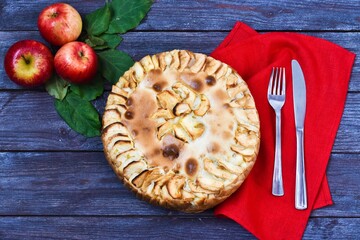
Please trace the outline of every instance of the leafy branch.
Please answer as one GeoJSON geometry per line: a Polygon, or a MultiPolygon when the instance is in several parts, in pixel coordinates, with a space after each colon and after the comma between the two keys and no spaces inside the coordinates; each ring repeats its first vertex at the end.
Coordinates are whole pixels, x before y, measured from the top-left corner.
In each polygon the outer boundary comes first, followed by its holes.
{"type": "Polygon", "coordinates": [[[91,102],[103,94],[104,89],[104,85],[106,81],[112,84],[116,83],[121,75],[135,63],[130,56],[124,52],[116,49],[122,41],[122,37],[118,34],[123,34],[139,25],[142,20],[150,9],[153,2],[152,0],[114,0],[106,2],[104,6],[88,14],[84,18],[84,30],[85,32],[83,41],[93,48],[97,54],[100,63],[98,73],[89,84],[81,85],[70,84],[67,81],[56,75],[46,84],[46,89],[50,95],[55,98],[55,108],[58,113],[73,130],[87,137],[101,136],[101,123],[99,114],[91,102]]]}

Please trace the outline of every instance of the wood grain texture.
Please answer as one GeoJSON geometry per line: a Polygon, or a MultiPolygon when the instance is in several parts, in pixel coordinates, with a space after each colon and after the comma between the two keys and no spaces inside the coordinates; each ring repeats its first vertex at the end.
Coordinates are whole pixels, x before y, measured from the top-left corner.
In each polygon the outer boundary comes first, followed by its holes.
{"type": "Polygon", "coordinates": [[[102,145],[99,138],[86,138],[72,131],[64,121],[57,114],[53,103],[54,99],[44,92],[25,92],[21,93],[15,92],[4,92],[0,93],[4,98],[0,100],[0,140],[0,148],[3,150],[44,150],[44,149],[61,150],[69,149],[78,151],[83,150],[102,150],[102,145]]]}
{"type": "MultiPolygon", "coordinates": [[[[360,2],[357,0],[336,0],[304,1],[300,2],[296,0],[267,1],[265,5],[261,0],[250,1],[212,0],[211,1],[199,0],[192,1],[186,0],[157,0],[146,18],[136,30],[195,30],[208,31],[221,30],[223,31],[231,29],[236,20],[244,21],[259,30],[348,30],[360,30],[360,21],[359,14],[360,2]]],[[[57,1],[48,1],[6,0],[1,2],[0,22],[5,23],[0,26],[0,30],[12,31],[15,30],[37,30],[37,17],[41,10],[46,6],[57,1]]],[[[103,5],[105,1],[91,0],[71,0],[67,2],[74,6],[83,16],[88,13],[103,5]]]]}
{"type": "MultiPolygon", "coordinates": [[[[148,239],[256,239],[252,235],[243,228],[231,220],[225,219],[217,219],[213,217],[198,217],[194,218],[169,216],[167,217],[64,217],[12,217],[0,218],[0,238],[3,239],[54,239],[54,235],[61,239],[148,239]]],[[[347,218],[340,219],[330,217],[326,218],[310,218],[307,228],[302,239],[356,239],[360,232],[360,218],[355,219],[347,218]]]]}
{"type": "MultiPolygon", "coordinates": [[[[55,110],[53,103],[53,98],[45,92],[39,91],[5,91],[0,93],[0,151],[45,151],[49,150],[54,151],[102,151],[103,147],[99,137],[91,138],[86,138],[72,131],[58,115],[55,110]]],[[[360,104],[360,93],[349,93],[343,116],[333,148],[333,152],[355,153],[360,153],[360,149],[357,144],[353,144],[354,140],[359,138],[360,134],[360,123],[358,120],[358,107],[360,104]]],[[[94,103],[101,115],[104,108],[107,97],[107,92],[94,103]]]]}
{"type": "MultiPolygon", "coordinates": [[[[214,218],[212,209],[200,214],[186,214],[153,206],[136,198],[117,178],[105,160],[100,139],[96,138],[87,139],[72,131],[56,113],[53,104],[53,99],[41,88],[25,89],[16,85],[10,81],[1,66],[0,71],[0,239],[170,239],[254,239],[253,235],[231,220],[214,218]]],[[[243,21],[262,33],[273,31],[289,31],[298,32],[326,39],[360,55],[360,0],[328,0],[308,1],[286,0],[274,1],[254,0],[250,1],[212,0],[155,0],[153,7],[140,26],[124,35],[124,40],[119,48],[138,60],[145,55],[178,48],[209,54],[226,36],[236,21],[243,21]]],[[[346,106],[331,157],[327,173],[334,205],[313,211],[305,232],[303,239],[358,239],[360,234],[360,148],[358,144],[360,133],[360,61],[357,56],[353,69],[346,106]]],[[[37,30],[37,16],[43,8],[58,1],[52,0],[31,1],[25,0],[1,0],[0,5],[0,62],[3,63],[5,52],[14,42],[24,39],[34,39],[44,42],[37,30]]],[[[82,16],[103,5],[105,1],[93,0],[70,0],[65,1],[78,9],[82,16]]],[[[106,94],[94,103],[102,113],[106,98],[106,94]]]]}
{"type": "MultiPolygon", "coordinates": [[[[229,32],[129,32],[123,36],[124,40],[118,48],[126,52],[136,60],[140,60],[144,56],[174,49],[187,49],[195,52],[199,52],[209,54],[218,46],[228,33],[229,32]]],[[[335,43],[353,52],[358,55],[360,55],[360,32],[348,33],[327,33],[306,32],[305,34],[325,39],[335,43]]],[[[14,43],[22,39],[33,39],[44,42],[37,31],[31,32],[21,32],[0,32],[0,62],[4,62],[4,56],[8,48],[14,43]]],[[[356,57],[350,84],[349,91],[360,91],[360,59],[356,57]]],[[[3,68],[0,68],[0,89],[23,89],[11,81],[7,77],[3,68]]]]}
{"type": "MultiPolygon", "coordinates": [[[[19,215],[45,216],[54,215],[70,216],[77,215],[136,216],[152,215],[161,216],[173,215],[198,216],[212,216],[212,210],[196,215],[186,214],[153,206],[136,198],[132,192],[123,186],[111,169],[101,152],[88,153],[78,152],[27,152],[19,153],[5,152],[0,154],[0,165],[3,169],[0,173],[0,215],[14,216],[19,215]]],[[[358,187],[360,183],[360,164],[355,164],[360,155],[348,154],[333,154],[328,168],[328,174],[330,186],[335,205],[314,211],[311,216],[360,217],[360,194],[358,187]]]]}

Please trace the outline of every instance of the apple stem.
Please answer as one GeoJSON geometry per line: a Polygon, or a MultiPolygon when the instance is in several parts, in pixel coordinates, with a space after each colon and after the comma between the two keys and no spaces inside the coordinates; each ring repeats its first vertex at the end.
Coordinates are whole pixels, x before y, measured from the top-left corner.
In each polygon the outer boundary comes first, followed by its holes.
{"type": "Polygon", "coordinates": [[[29,65],[30,61],[29,59],[27,59],[24,55],[21,55],[21,56],[27,65],[28,63],[29,65]]]}

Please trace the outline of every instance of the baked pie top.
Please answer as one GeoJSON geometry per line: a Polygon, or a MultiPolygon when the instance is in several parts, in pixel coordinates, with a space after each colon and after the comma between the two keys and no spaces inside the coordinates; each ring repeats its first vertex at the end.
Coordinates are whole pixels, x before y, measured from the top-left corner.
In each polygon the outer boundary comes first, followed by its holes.
{"type": "Polygon", "coordinates": [[[240,76],[226,64],[205,55],[183,50],[174,50],[146,57],[135,63],[119,80],[109,95],[103,117],[103,130],[102,137],[105,155],[116,173],[124,182],[142,198],[162,206],[188,212],[198,212],[214,206],[224,200],[239,187],[253,166],[258,152],[260,139],[259,120],[254,101],[246,84],[240,76]]]}

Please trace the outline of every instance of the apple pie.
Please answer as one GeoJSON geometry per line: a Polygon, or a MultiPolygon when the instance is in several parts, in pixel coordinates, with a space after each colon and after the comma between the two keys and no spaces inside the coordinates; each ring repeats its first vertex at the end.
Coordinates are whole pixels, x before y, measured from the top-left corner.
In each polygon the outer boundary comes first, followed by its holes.
{"type": "Polygon", "coordinates": [[[107,160],[120,179],[142,199],[161,206],[186,212],[200,212],[213,207],[229,197],[242,183],[254,165],[258,153],[260,141],[259,119],[253,98],[244,80],[228,65],[203,54],[195,53],[185,50],[174,50],[145,57],[131,67],[113,86],[108,98],[103,116],[102,139],[107,160]]]}

